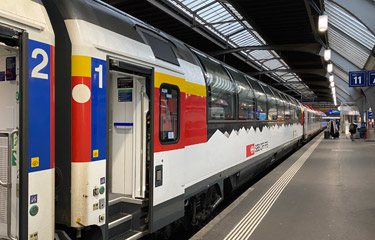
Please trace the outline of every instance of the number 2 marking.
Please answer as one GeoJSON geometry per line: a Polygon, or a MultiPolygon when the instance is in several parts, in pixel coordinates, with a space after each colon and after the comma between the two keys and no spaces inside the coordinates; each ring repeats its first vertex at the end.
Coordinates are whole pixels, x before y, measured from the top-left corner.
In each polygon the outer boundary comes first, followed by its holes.
{"type": "Polygon", "coordinates": [[[35,66],[31,73],[31,77],[36,78],[44,79],[48,79],[48,74],[39,72],[42,70],[47,66],[48,62],[48,56],[46,52],[42,49],[41,48],[37,48],[33,50],[32,55],[31,57],[36,60],[38,55],[42,55],[42,60],[39,64],[35,66]]]}
{"type": "Polygon", "coordinates": [[[103,67],[100,63],[99,67],[95,68],[95,72],[98,72],[99,74],[99,88],[103,88],[103,75],[102,77],[103,71],[103,67]]]}

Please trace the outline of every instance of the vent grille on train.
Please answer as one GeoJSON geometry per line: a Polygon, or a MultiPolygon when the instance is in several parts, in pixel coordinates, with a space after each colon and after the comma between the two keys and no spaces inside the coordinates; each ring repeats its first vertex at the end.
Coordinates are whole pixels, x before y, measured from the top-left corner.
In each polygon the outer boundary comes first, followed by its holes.
{"type": "MultiPolygon", "coordinates": [[[[7,183],[9,181],[8,178],[8,148],[8,137],[0,137],[0,180],[7,183]]],[[[0,186],[0,223],[6,224],[7,222],[8,195],[8,191],[6,187],[0,186]]]]}

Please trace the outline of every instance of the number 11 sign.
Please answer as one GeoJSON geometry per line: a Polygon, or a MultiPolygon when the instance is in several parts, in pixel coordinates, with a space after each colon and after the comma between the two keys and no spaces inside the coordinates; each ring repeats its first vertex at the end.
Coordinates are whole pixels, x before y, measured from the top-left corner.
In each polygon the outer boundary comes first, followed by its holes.
{"type": "Polygon", "coordinates": [[[375,71],[368,71],[368,85],[371,86],[375,86],[375,71]]]}
{"type": "Polygon", "coordinates": [[[354,72],[349,72],[349,87],[365,87],[367,85],[366,82],[366,71],[352,71],[354,72]]]}

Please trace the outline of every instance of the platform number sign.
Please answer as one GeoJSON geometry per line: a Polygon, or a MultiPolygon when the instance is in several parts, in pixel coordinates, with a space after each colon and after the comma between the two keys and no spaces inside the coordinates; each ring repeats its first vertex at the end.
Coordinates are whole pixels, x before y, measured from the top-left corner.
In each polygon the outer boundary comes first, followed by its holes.
{"type": "Polygon", "coordinates": [[[349,87],[365,87],[366,85],[366,71],[352,71],[354,72],[349,72],[349,87]]]}
{"type": "Polygon", "coordinates": [[[368,71],[368,86],[375,86],[375,71],[368,71]]]}

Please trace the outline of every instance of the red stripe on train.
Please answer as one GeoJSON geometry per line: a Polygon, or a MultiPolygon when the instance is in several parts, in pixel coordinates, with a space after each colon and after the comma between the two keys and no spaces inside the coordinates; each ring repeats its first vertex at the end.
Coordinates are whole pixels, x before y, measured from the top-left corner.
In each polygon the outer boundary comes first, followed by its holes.
{"type": "MultiPolygon", "coordinates": [[[[89,100],[83,103],[79,103],[72,98],[72,126],[71,130],[72,138],[71,148],[72,152],[72,162],[91,162],[91,95],[89,100]]],[[[79,84],[85,85],[89,88],[91,93],[91,77],[72,77],[72,91],[75,86],[79,84]]]]}
{"type": "Polygon", "coordinates": [[[50,79],[50,168],[54,168],[55,166],[55,50],[54,46],[50,46],[50,64],[51,68],[50,74],[51,72],[50,79]]]}
{"type": "Polygon", "coordinates": [[[183,93],[185,92],[180,92],[180,134],[178,143],[168,144],[164,145],[160,143],[159,134],[159,101],[160,103],[159,97],[160,89],[155,87],[154,92],[154,152],[160,152],[181,149],[187,146],[206,142],[207,140],[206,106],[206,97],[199,96],[188,94],[183,93]]]}

